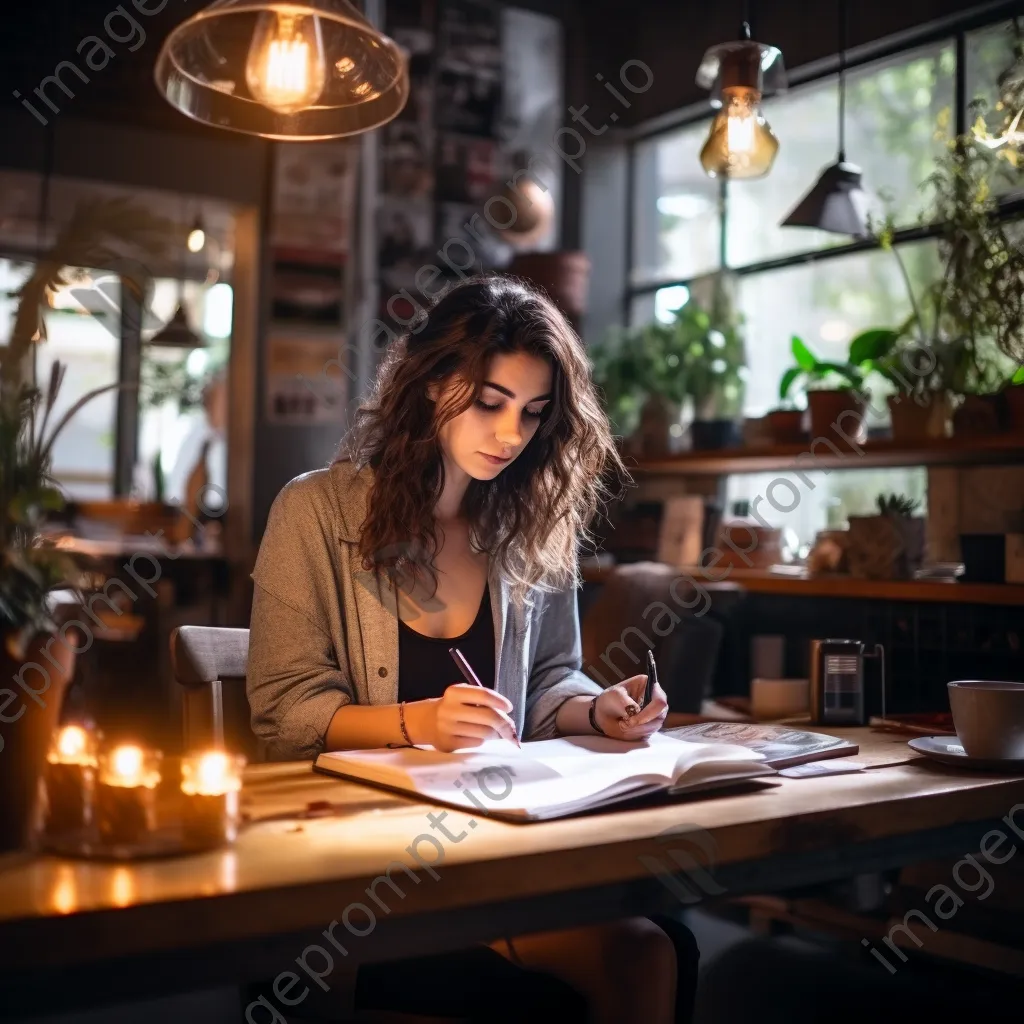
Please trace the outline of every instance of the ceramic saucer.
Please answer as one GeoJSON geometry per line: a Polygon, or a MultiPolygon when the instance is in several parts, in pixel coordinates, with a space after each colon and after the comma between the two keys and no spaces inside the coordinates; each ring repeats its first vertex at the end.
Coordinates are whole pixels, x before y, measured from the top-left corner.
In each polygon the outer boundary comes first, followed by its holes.
{"type": "Polygon", "coordinates": [[[1009,774],[1020,772],[1024,773],[1024,758],[1006,759],[995,759],[973,758],[966,754],[956,735],[940,735],[936,736],[914,738],[908,741],[908,745],[914,750],[941,763],[961,768],[1005,772],[1009,774]]]}

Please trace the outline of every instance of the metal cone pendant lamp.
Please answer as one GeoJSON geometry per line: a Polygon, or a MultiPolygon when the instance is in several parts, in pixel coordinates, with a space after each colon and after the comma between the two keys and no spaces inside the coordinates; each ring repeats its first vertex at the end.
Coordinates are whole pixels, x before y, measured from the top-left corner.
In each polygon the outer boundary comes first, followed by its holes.
{"type": "Polygon", "coordinates": [[[409,92],[407,57],[395,42],[377,30],[349,0],[216,0],[171,31],[155,63],[156,86],[169,103],[188,117],[213,126],[278,140],[294,141],[336,138],[372,130],[392,120],[405,106],[409,92]]]}
{"type": "Polygon", "coordinates": [[[179,302],[172,317],[165,326],[158,331],[148,342],[150,346],[163,348],[190,349],[205,347],[205,340],[190,327],[183,305],[179,302]]]}
{"type": "Polygon", "coordinates": [[[839,100],[839,148],[837,161],[823,170],[814,186],[782,222],[782,226],[802,226],[861,238],[868,237],[868,197],[863,188],[860,167],[845,160],[845,79],[846,7],[845,0],[841,0],[839,13],[840,25],[839,53],[840,61],[838,86],[839,100]]]}

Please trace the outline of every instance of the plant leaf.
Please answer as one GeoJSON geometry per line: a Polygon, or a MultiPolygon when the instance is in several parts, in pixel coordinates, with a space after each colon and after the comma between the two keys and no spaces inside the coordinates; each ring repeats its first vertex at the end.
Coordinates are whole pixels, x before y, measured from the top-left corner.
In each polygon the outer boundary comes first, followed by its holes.
{"type": "Polygon", "coordinates": [[[804,373],[803,369],[800,366],[792,367],[786,371],[781,379],[779,387],[779,395],[781,401],[787,398],[795,380],[804,373]]]}
{"type": "Polygon", "coordinates": [[[900,336],[901,332],[887,328],[878,328],[863,331],[851,340],[849,352],[849,362],[857,367],[869,362],[875,362],[890,354],[900,336]]]}
{"type": "Polygon", "coordinates": [[[816,375],[820,378],[824,377],[831,373],[843,377],[853,387],[860,387],[864,377],[857,367],[848,364],[829,362],[818,362],[815,367],[816,375]]]}
{"type": "Polygon", "coordinates": [[[798,336],[792,335],[791,344],[792,353],[796,362],[801,369],[807,371],[813,371],[818,361],[810,351],[802,340],[798,336]]]}

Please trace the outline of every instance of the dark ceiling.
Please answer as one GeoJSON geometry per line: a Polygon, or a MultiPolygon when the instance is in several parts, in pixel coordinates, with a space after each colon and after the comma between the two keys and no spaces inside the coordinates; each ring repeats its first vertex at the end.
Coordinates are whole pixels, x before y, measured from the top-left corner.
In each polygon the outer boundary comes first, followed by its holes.
{"type": "MultiPolygon", "coordinates": [[[[26,96],[62,61],[78,58],[77,46],[89,35],[121,35],[127,42],[111,44],[116,54],[103,69],[91,73],[88,85],[64,72],[77,95],[70,100],[50,89],[65,115],[224,137],[224,133],[188,122],[159,96],[152,81],[152,68],[161,43],[173,26],[202,7],[202,0],[122,0],[119,8],[109,0],[28,0],[15,6],[11,5],[0,34],[0,94],[5,104],[29,117],[12,94],[16,89],[26,96]],[[126,10],[145,33],[145,40],[117,13],[126,10]],[[158,11],[149,17],[140,13],[139,8],[158,11]],[[113,16],[112,29],[104,30],[104,22],[113,16]]],[[[704,47],[733,36],[747,0],[727,0],[714,4],[682,0],[518,0],[516,6],[530,7],[561,18],[566,28],[567,101],[590,101],[598,114],[611,101],[594,79],[597,71],[613,77],[625,61],[641,59],[651,67],[657,87],[640,96],[618,122],[621,127],[705,99],[692,80],[704,47]]],[[[749,0],[757,34],[782,48],[789,68],[835,54],[839,0],[749,0]]],[[[853,46],[959,13],[976,5],[959,0],[863,0],[850,6],[850,42],[853,46]]],[[[1024,9],[1024,0],[981,5],[991,8],[1024,9]]],[[[0,147],[18,142],[6,137],[0,147]]]]}
{"type": "MultiPolygon", "coordinates": [[[[52,85],[48,91],[63,113],[78,118],[109,119],[153,127],[182,131],[223,133],[191,124],[164,101],[153,84],[152,69],[162,41],[174,26],[206,5],[190,0],[121,0],[120,7],[110,0],[29,0],[8,11],[0,37],[0,93],[6,106],[22,110],[15,89],[28,99],[44,77],[51,75],[62,60],[75,61],[91,79],[82,83],[69,68],[62,76],[76,94],[73,99],[62,96],[52,85]],[[116,53],[101,70],[89,71],[76,48],[90,35],[102,37],[116,53]],[[119,11],[127,12],[134,21],[129,22],[119,11]],[[125,43],[111,42],[114,36],[124,39],[125,43]],[[142,10],[155,11],[153,15],[143,15],[142,10]]],[[[560,16],[566,0],[528,0],[516,4],[560,16]]]]}

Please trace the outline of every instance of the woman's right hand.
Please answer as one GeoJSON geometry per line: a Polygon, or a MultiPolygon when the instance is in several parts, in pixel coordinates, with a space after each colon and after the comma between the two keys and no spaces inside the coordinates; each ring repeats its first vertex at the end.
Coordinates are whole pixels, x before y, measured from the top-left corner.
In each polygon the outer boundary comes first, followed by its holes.
{"type": "Polygon", "coordinates": [[[429,743],[439,750],[448,752],[457,748],[478,746],[484,739],[499,738],[515,739],[515,727],[510,715],[513,706],[509,700],[492,689],[459,682],[448,686],[440,698],[424,702],[427,706],[426,723],[429,743]]]}

